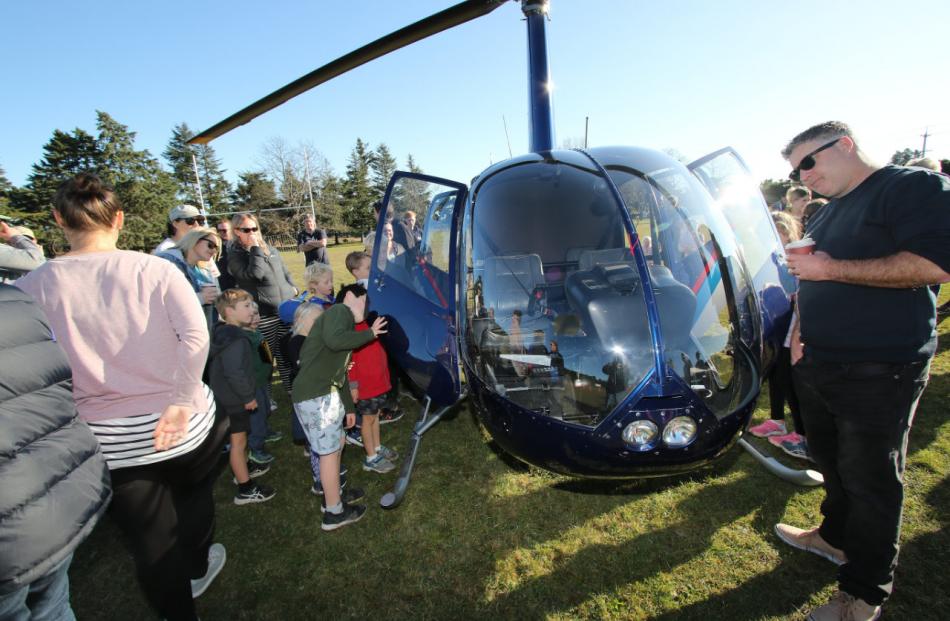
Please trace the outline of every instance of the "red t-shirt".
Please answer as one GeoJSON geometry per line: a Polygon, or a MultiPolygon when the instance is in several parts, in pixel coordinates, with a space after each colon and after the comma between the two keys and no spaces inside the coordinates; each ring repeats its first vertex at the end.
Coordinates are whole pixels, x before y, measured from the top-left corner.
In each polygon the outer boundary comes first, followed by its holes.
{"type": "MultiPolygon", "coordinates": [[[[383,395],[391,389],[387,358],[385,351],[378,339],[375,339],[369,343],[353,351],[352,358],[353,365],[348,374],[350,381],[358,383],[358,400],[364,400],[383,395]]],[[[363,321],[355,325],[356,331],[364,331],[370,329],[367,323],[363,321]]]]}

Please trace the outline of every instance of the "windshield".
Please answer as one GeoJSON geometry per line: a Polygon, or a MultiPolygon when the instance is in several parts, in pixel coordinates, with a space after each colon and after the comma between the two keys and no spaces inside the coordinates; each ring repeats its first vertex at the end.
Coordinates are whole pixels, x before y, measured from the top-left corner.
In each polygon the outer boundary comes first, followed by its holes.
{"type": "Polygon", "coordinates": [[[736,408],[753,388],[754,377],[748,357],[737,353],[736,347],[755,342],[752,318],[755,308],[751,298],[753,294],[731,228],[708,194],[685,168],[676,163],[648,174],[629,167],[611,166],[608,172],[622,195],[647,260],[658,307],[665,362],[672,371],[681,377],[717,416],[724,416],[736,408]]]}

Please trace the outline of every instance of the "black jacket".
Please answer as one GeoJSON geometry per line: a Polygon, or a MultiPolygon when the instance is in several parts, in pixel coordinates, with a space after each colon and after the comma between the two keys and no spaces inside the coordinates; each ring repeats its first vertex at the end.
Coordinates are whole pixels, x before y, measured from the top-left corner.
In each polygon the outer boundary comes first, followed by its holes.
{"type": "Polygon", "coordinates": [[[255,399],[255,377],[252,358],[254,354],[249,340],[244,334],[243,329],[220,322],[212,330],[209,357],[209,381],[218,406],[227,412],[243,411],[245,405],[255,399]]]}
{"type": "Polygon", "coordinates": [[[265,255],[260,247],[253,247],[248,250],[238,243],[233,243],[230,247],[228,257],[228,271],[235,279],[238,287],[251,293],[258,304],[261,316],[277,316],[277,309],[281,302],[291,298],[295,295],[294,286],[289,272],[276,249],[268,245],[270,256],[265,255]]]}
{"type": "Polygon", "coordinates": [[[7,594],[29,584],[49,572],[65,559],[91,531],[111,498],[110,476],[96,438],[77,415],[72,395],[72,375],[66,355],[53,339],[46,318],[30,296],[10,285],[0,285],[0,367],[3,377],[0,387],[0,595],[7,594]]]}

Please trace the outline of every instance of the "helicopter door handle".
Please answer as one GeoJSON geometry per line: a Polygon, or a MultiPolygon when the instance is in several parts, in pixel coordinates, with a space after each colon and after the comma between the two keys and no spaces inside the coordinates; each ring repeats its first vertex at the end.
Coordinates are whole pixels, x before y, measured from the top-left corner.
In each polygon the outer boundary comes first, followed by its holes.
{"type": "Polygon", "coordinates": [[[377,290],[381,290],[384,288],[385,284],[383,277],[379,276],[375,279],[374,280],[374,284],[377,289],[377,290]]]}

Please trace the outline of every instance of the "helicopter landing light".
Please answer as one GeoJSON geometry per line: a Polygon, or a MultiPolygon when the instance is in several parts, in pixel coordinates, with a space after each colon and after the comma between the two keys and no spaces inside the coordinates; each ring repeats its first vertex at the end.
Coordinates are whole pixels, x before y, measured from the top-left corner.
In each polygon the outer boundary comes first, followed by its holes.
{"type": "Polygon", "coordinates": [[[671,448],[677,448],[684,447],[691,443],[696,437],[697,425],[693,418],[686,416],[679,416],[669,421],[664,428],[662,436],[664,443],[671,448]]]}
{"type": "Polygon", "coordinates": [[[658,428],[656,424],[649,420],[644,419],[635,421],[627,425],[622,433],[623,440],[628,444],[632,445],[637,448],[643,450],[651,448],[658,434],[658,428]]]}

